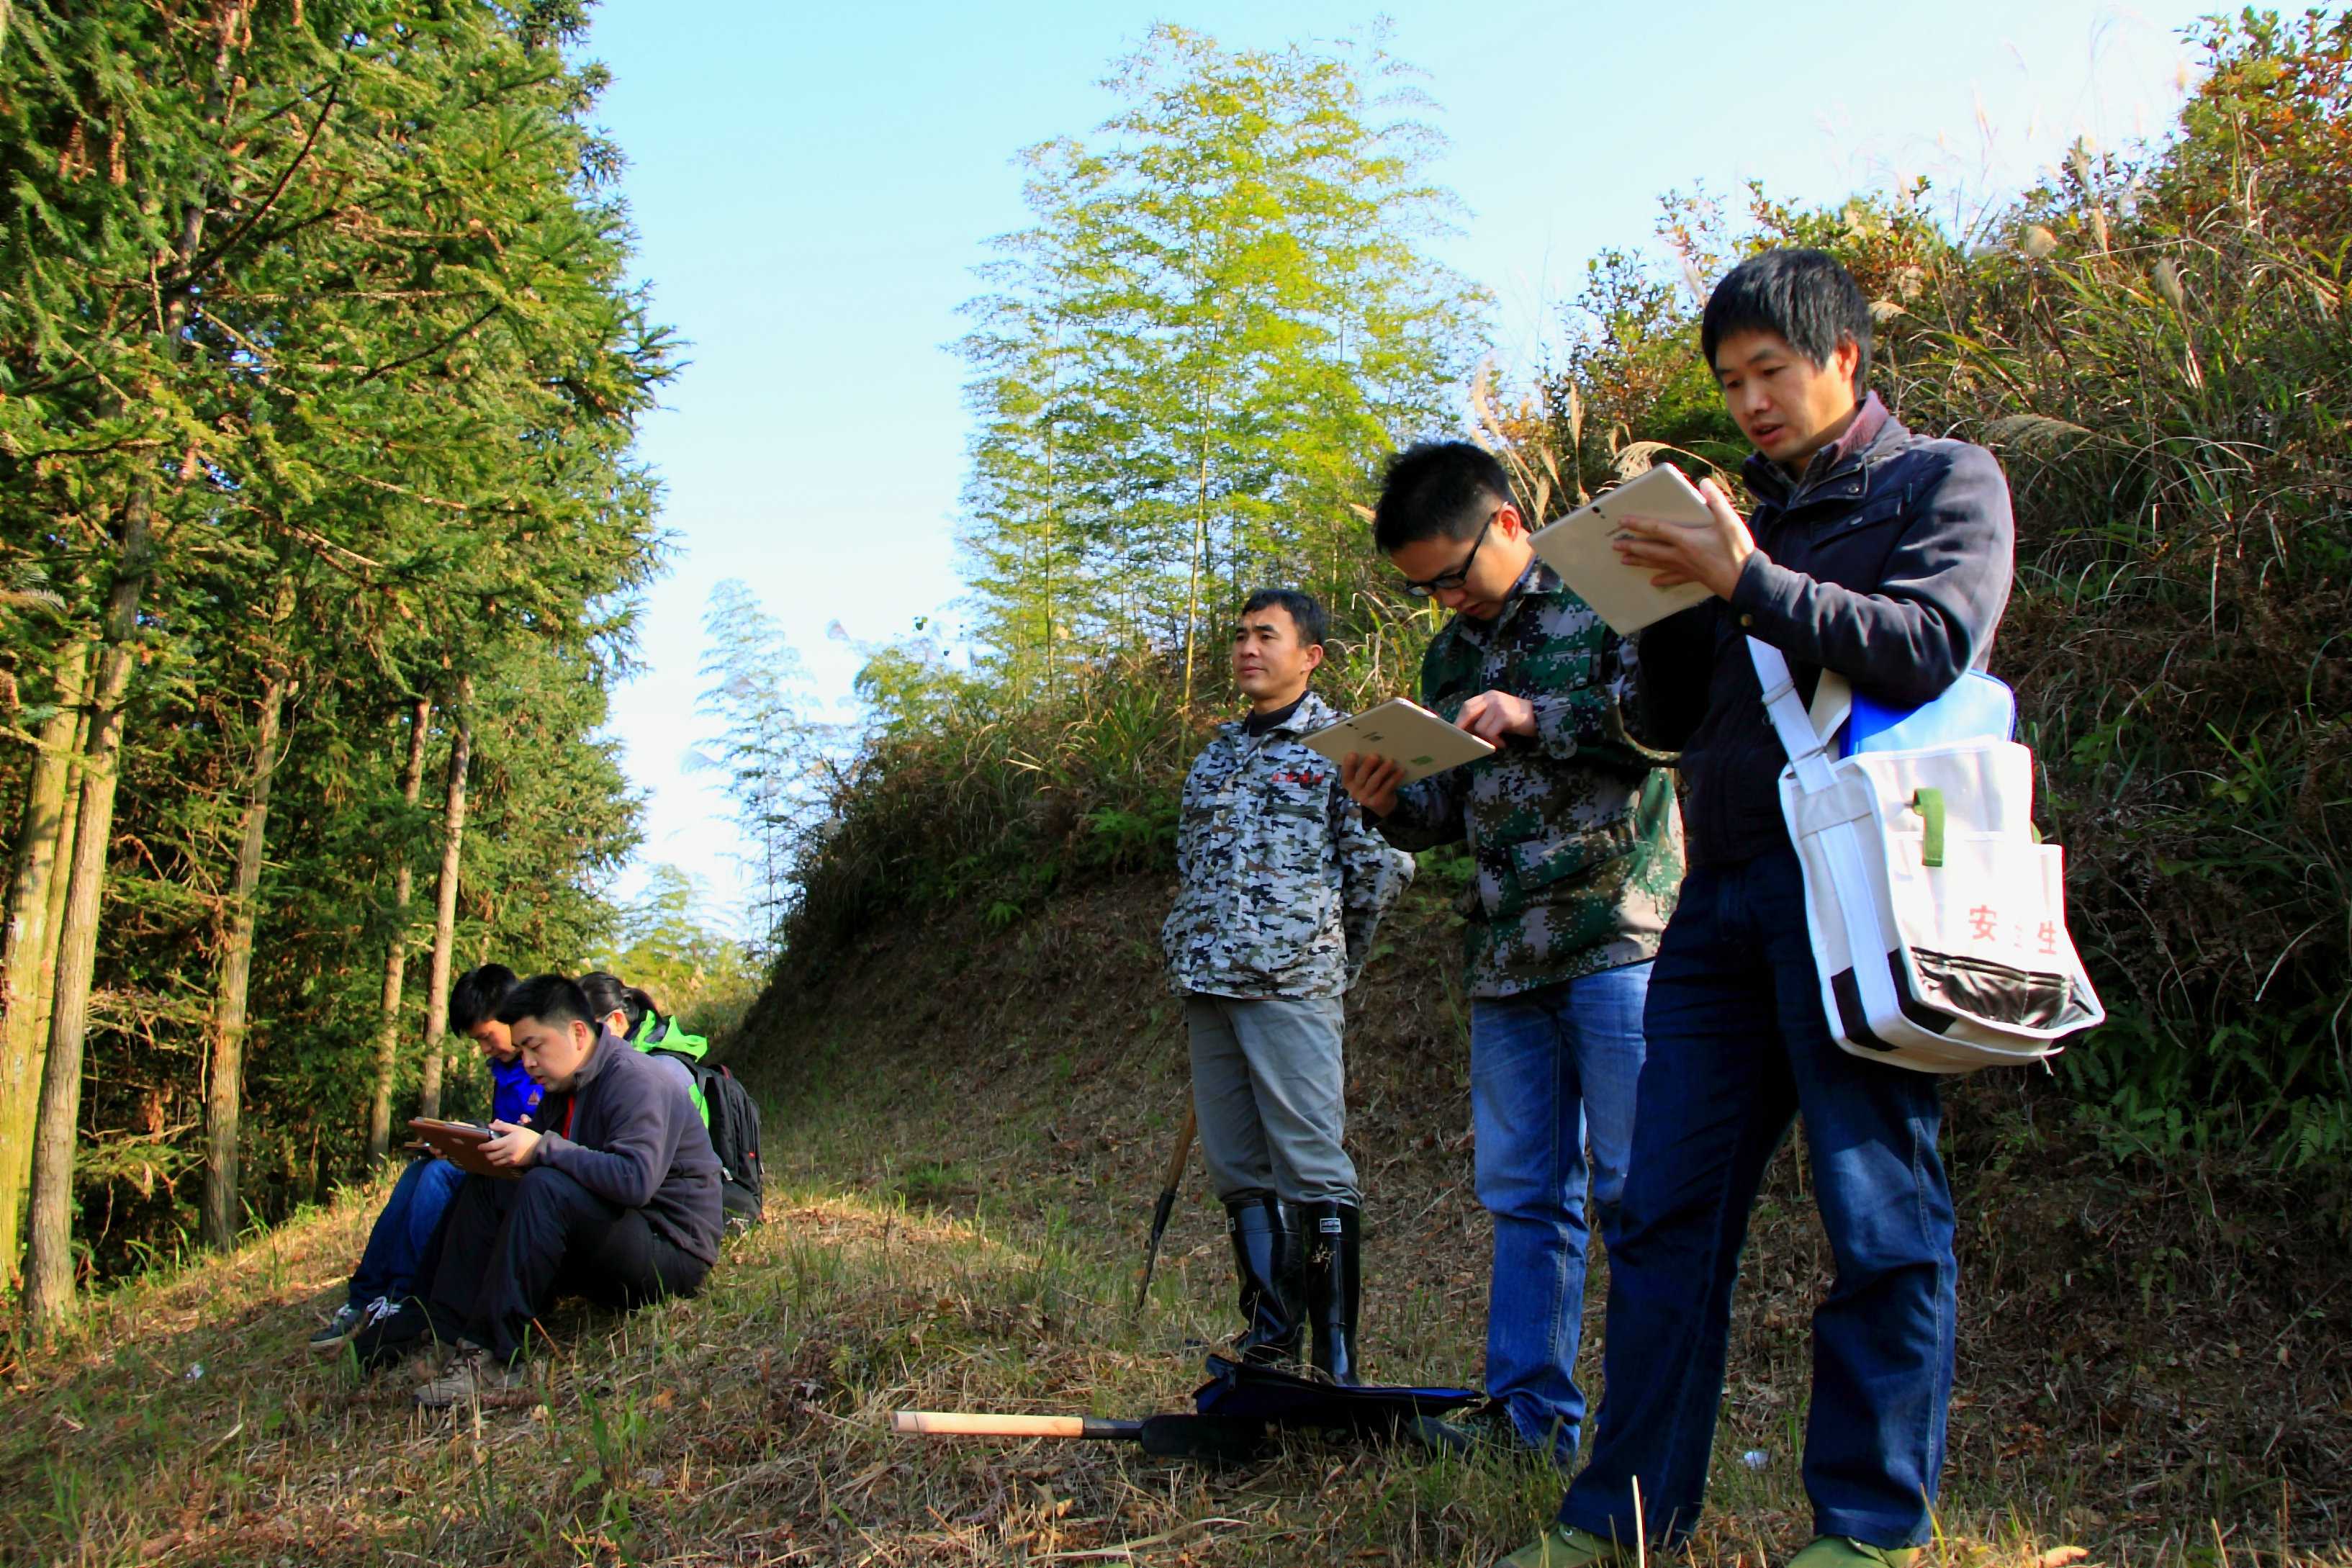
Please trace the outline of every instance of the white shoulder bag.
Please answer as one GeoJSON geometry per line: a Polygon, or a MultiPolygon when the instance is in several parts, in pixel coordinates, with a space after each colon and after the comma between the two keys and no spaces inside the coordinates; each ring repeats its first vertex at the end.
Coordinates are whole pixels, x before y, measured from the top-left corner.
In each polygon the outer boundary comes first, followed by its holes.
{"type": "Polygon", "coordinates": [[[1902,726],[1926,743],[1834,757],[1831,748],[1845,720],[1845,683],[1827,671],[1810,715],[1780,650],[1751,637],[1748,641],[1772,723],[1790,760],[1779,779],[1782,809],[1802,868],[1810,932],[1831,1033],[1849,1054],[1916,1070],[1948,1074],[2042,1060],[2105,1017],[2064,923],[2063,850],[2040,841],[2032,826],[2032,754],[2007,734],[1970,733],[1966,717],[1941,723],[1932,702],[1902,726]]]}

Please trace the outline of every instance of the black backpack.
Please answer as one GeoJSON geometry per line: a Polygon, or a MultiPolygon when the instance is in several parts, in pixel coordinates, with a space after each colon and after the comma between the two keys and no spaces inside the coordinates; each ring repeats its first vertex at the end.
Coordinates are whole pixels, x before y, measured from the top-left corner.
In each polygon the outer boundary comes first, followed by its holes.
{"type": "Polygon", "coordinates": [[[709,1064],[681,1053],[655,1048],[646,1054],[664,1056],[680,1062],[691,1075],[698,1094],[708,1110],[709,1134],[722,1172],[721,1198],[726,1227],[738,1230],[761,1221],[765,1184],[760,1148],[760,1118],[756,1102],[742,1083],[723,1065],[709,1064]]]}

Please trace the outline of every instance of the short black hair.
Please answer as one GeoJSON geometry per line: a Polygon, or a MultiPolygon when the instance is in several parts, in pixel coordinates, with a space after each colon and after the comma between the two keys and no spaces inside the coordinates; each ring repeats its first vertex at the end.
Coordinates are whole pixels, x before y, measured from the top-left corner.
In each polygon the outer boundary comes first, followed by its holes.
{"type": "Polygon", "coordinates": [[[1470,442],[1453,440],[1419,443],[1393,456],[1388,463],[1373,521],[1375,546],[1383,553],[1442,535],[1463,541],[1476,533],[1497,506],[1515,503],[1509,476],[1495,455],[1470,442]]]}
{"type": "Polygon", "coordinates": [[[462,973],[453,984],[448,1000],[448,1024],[454,1033],[468,1034],[482,1023],[495,1018],[506,996],[519,982],[513,971],[503,965],[490,962],[462,973]]]}
{"type": "Polygon", "coordinates": [[[1854,278],[1833,256],[1817,248],[1769,248],[1741,262],[1715,288],[1706,306],[1701,323],[1701,348],[1710,370],[1722,340],[1744,331],[1763,331],[1778,335],[1816,365],[1828,364],[1840,342],[1851,339],[1859,350],[1853,384],[1858,397],[1865,387],[1872,359],[1873,326],[1868,302],[1854,278]]]}
{"type": "Polygon", "coordinates": [[[497,1010],[497,1020],[510,1026],[526,1019],[534,1019],[544,1025],[559,1026],[574,1021],[596,1027],[599,1015],[592,1011],[590,1001],[576,982],[560,973],[543,973],[516,983],[497,1010]]]}
{"type": "Polygon", "coordinates": [[[1270,608],[1281,608],[1288,615],[1298,633],[1302,647],[1324,646],[1328,633],[1328,617],[1322,605],[1311,595],[1300,590],[1289,588],[1263,588],[1253,593],[1244,604],[1240,613],[1244,615],[1270,608]]]}

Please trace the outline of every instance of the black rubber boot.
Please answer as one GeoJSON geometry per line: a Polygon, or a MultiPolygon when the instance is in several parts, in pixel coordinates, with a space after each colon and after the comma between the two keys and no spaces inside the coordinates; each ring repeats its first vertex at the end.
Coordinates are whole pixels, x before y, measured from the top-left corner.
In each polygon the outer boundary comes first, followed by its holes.
{"type": "Polygon", "coordinates": [[[1271,1194],[1257,1191],[1227,1202],[1228,1226],[1239,1282],[1238,1305],[1247,1325],[1234,1350],[1244,1361],[1269,1364],[1297,1363],[1300,1336],[1298,1273],[1301,1259],[1296,1213],[1271,1194]]]}
{"type": "Polygon", "coordinates": [[[1360,1384],[1357,1342],[1360,1285],[1360,1217],[1358,1206],[1336,1201],[1298,1205],[1298,1225],[1304,1239],[1306,1313],[1312,1331],[1312,1363],[1338,1384],[1360,1384]]]}

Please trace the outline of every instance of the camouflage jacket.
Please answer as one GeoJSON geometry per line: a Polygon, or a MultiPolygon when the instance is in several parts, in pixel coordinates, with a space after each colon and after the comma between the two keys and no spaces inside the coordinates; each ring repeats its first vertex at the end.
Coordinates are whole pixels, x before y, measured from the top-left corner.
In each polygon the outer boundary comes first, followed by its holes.
{"type": "Polygon", "coordinates": [[[1400,847],[1421,849],[1466,838],[1475,875],[1463,895],[1467,987],[1473,996],[1502,997],[1652,958],[1673,909],[1684,868],[1681,826],[1670,773],[1626,731],[1621,703],[1633,688],[1634,647],[1614,634],[1550,569],[1536,560],[1491,623],[1457,616],[1439,632],[1423,658],[1421,701],[1451,721],[1470,697],[1495,689],[1527,699],[1534,708],[1537,736],[1511,738],[1491,756],[1408,786],[1379,829],[1400,847]]]}
{"type": "Polygon", "coordinates": [[[1224,724],[1196,761],[1185,782],[1178,836],[1179,894],[1161,932],[1169,975],[1174,991],[1246,998],[1339,996],[1351,984],[1368,958],[1377,921],[1411,880],[1414,862],[1366,826],[1359,809],[1339,786],[1336,764],[1300,743],[1298,737],[1338,721],[1341,716],[1310,690],[1286,720],[1263,735],[1250,736],[1242,721],[1224,724]]]}

